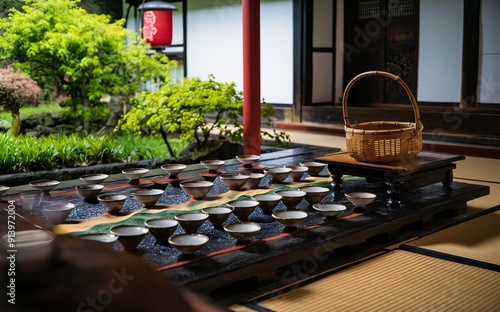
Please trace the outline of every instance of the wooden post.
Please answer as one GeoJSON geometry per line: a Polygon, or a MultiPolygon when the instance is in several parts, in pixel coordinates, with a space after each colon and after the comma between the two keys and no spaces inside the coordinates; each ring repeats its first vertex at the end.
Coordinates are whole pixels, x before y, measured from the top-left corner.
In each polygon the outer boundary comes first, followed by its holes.
{"type": "Polygon", "coordinates": [[[477,105],[478,78],[479,56],[479,42],[480,20],[480,1],[474,0],[464,0],[464,13],[463,36],[462,61],[462,78],[461,89],[460,108],[475,108],[477,105]]]}
{"type": "Polygon", "coordinates": [[[243,118],[244,152],[246,154],[260,155],[261,151],[261,138],[260,134],[261,122],[261,113],[260,74],[260,0],[242,0],[242,7],[243,33],[243,93],[244,100],[243,107],[243,118]]]}

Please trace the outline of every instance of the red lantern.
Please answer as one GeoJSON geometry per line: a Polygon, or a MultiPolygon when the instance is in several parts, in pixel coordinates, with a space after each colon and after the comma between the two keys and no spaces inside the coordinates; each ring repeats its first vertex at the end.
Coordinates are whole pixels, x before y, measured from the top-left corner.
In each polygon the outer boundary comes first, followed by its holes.
{"type": "Polygon", "coordinates": [[[139,6],[138,10],[142,11],[142,37],[155,48],[158,47],[164,47],[170,45],[172,41],[172,11],[177,9],[175,6],[167,2],[161,1],[149,1],[139,6]]]}

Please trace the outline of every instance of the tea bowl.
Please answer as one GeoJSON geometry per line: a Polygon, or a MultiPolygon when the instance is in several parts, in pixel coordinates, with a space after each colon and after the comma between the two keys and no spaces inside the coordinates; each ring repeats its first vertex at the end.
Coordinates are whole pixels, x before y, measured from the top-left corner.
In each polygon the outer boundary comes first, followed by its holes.
{"type": "Polygon", "coordinates": [[[0,185],[0,197],[7,191],[11,188],[10,187],[2,185],[0,185]]]}
{"type": "Polygon", "coordinates": [[[252,189],[257,188],[265,175],[264,173],[250,173],[249,176],[249,178],[242,188],[247,189],[252,189]]]}
{"type": "Polygon", "coordinates": [[[161,166],[161,169],[166,172],[169,176],[169,178],[177,178],[180,173],[187,167],[185,164],[165,164],[161,166]]]}
{"type": "Polygon", "coordinates": [[[292,170],[291,168],[281,167],[271,167],[273,168],[268,168],[263,170],[263,172],[271,178],[271,183],[282,183],[289,175],[292,170]]]}
{"type": "Polygon", "coordinates": [[[345,193],[345,196],[355,207],[362,208],[374,201],[376,197],[376,195],[372,193],[366,192],[352,192],[348,193],[345,193]]]}
{"type": "Polygon", "coordinates": [[[310,186],[312,187],[305,187],[297,189],[300,191],[304,191],[306,193],[305,198],[306,201],[311,205],[321,202],[328,194],[330,191],[330,189],[326,187],[314,186],[310,186]]]}
{"type": "Polygon", "coordinates": [[[208,236],[204,234],[194,233],[190,234],[180,234],[171,236],[168,240],[169,244],[178,250],[183,254],[188,255],[193,255],[197,251],[201,249],[209,240],[208,236]]]}
{"type": "Polygon", "coordinates": [[[201,199],[205,198],[212,188],[213,186],[213,182],[207,181],[185,181],[180,183],[180,187],[182,188],[184,192],[195,199],[201,199]]]}
{"type": "Polygon", "coordinates": [[[237,222],[235,223],[231,223],[224,226],[224,230],[228,233],[234,238],[238,241],[244,242],[246,241],[250,241],[261,229],[260,225],[254,222],[237,222]]]}
{"type": "Polygon", "coordinates": [[[60,182],[56,180],[44,179],[42,180],[38,180],[29,182],[29,185],[33,187],[46,193],[50,192],[51,191],[57,187],[60,183],[60,182]]]}
{"type": "Polygon", "coordinates": [[[145,226],[148,228],[150,233],[155,237],[158,242],[167,242],[170,237],[177,229],[179,224],[177,220],[169,219],[156,219],[152,220],[145,221],[145,226]]]}
{"type": "Polygon", "coordinates": [[[308,215],[307,212],[298,210],[287,210],[285,211],[277,211],[272,214],[273,218],[280,223],[286,227],[295,227],[299,224],[303,222],[304,222],[308,215]]]}
{"type": "Polygon", "coordinates": [[[287,209],[295,209],[298,204],[305,198],[306,192],[302,191],[295,190],[290,190],[288,191],[279,191],[275,193],[281,196],[282,196],[282,201],[284,205],[285,205],[287,209]]]}
{"type": "Polygon", "coordinates": [[[96,199],[99,194],[103,189],[105,185],[99,184],[83,184],[75,187],[75,188],[80,195],[87,199],[96,199]]]}
{"type": "Polygon", "coordinates": [[[233,209],[229,207],[224,206],[220,206],[218,207],[211,207],[202,209],[202,212],[208,214],[208,220],[215,226],[219,226],[223,224],[229,217],[233,209]]]}
{"type": "Polygon", "coordinates": [[[164,190],[158,189],[138,189],[140,190],[136,190],[132,193],[135,199],[141,203],[145,207],[149,207],[154,206],[157,202],[162,196],[164,192],[164,190]]]}
{"type": "Polygon", "coordinates": [[[237,155],[236,158],[239,161],[246,167],[251,167],[251,165],[261,159],[259,155],[253,155],[249,154],[247,155],[237,155]]]}
{"type": "MultiPolygon", "coordinates": [[[[49,231],[36,229],[38,230],[28,230],[16,231],[15,236],[15,247],[16,251],[15,258],[16,277],[18,272],[32,273],[47,270],[54,258],[55,244],[55,234],[49,231]]],[[[12,249],[11,245],[10,236],[7,233],[0,238],[1,245],[0,252],[2,267],[6,264],[7,258],[11,254],[7,254],[7,250],[12,249]]]]}
{"type": "Polygon", "coordinates": [[[118,237],[117,235],[111,234],[85,234],[87,235],[78,236],[78,238],[90,240],[97,241],[104,243],[112,243],[116,241],[117,241],[118,237]]]}
{"type": "Polygon", "coordinates": [[[84,183],[89,184],[102,184],[108,177],[108,175],[107,174],[97,173],[93,173],[95,174],[90,174],[82,175],[80,178],[84,183]]]}
{"type": "Polygon", "coordinates": [[[61,203],[57,204],[53,204],[46,206],[42,209],[43,213],[50,222],[55,225],[58,224],[63,223],[74,209],[75,205],[71,203],[61,203]]]}
{"type": "Polygon", "coordinates": [[[212,172],[216,171],[225,164],[225,161],[216,159],[214,160],[204,160],[199,163],[201,164],[210,171],[212,172]]]}
{"type": "Polygon", "coordinates": [[[130,251],[136,251],[138,246],[149,231],[148,227],[135,226],[121,225],[123,226],[118,226],[111,228],[110,233],[117,236],[119,241],[122,245],[125,250],[130,251]]]}
{"type": "Polygon", "coordinates": [[[335,203],[316,203],[312,205],[313,209],[317,211],[326,217],[336,217],[346,210],[346,207],[343,205],[335,203]]]}
{"type": "Polygon", "coordinates": [[[38,212],[34,210],[41,204],[42,200],[43,192],[38,190],[36,191],[28,191],[20,193],[20,195],[21,209],[32,214],[38,214],[38,212]]]}
{"type": "Polygon", "coordinates": [[[327,164],[319,162],[310,161],[308,162],[304,162],[299,164],[302,166],[308,167],[308,171],[309,175],[314,177],[317,176],[326,168],[327,164]]]}
{"type": "Polygon", "coordinates": [[[199,213],[185,213],[179,214],[174,217],[175,220],[179,222],[179,223],[186,233],[196,233],[201,225],[207,220],[209,216],[207,213],[201,212],[199,213]]]}
{"type": "Polygon", "coordinates": [[[291,177],[293,181],[301,181],[302,178],[304,174],[308,172],[308,167],[302,166],[285,166],[292,169],[289,175],[291,177]]]}
{"type": "Polygon", "coordinates": [[[254,200],[258,201],[260,207],[264,214],[269,215],[271,215],[274,208],[278,205],[282,198],[282,196],[277,194],[259,194],[261,195],[256,195],[252,197],[254,200]]]}
{"type": "Polygon", "coordinates": [[[106,207],[108,212],[111,213],[115,213],[119,211],[123,206],[127,198],[127,196],[122,194],[117,194],[110,193],[106,194],[102,194],[97,196],[98,201],[106,207]]]}
{"type": "Polygon", "coordinates": [[[233,209],[233,213],[238,219],[243,220],[247,220],[248,218],[259,204],[259,202],[255,200],[237,200],[227,203],[227,205],[233,209]]]}
{"type": "Polygon", "coordinates": [[[220,175],[220,178],[221,182],[231,190],[237,190],[243,187],[244,184],[249,180],[250,176],[247,174],[242,174],[236,173],[234,174],[224,174],[220,175]]]}
{"type": "Polygon", "coordinates": [[[149,172],[149,169],[145,168],[128,168],[122,170],[122,174],[127,178],[131,180],[138,180],[144,176],[149,172]]]}

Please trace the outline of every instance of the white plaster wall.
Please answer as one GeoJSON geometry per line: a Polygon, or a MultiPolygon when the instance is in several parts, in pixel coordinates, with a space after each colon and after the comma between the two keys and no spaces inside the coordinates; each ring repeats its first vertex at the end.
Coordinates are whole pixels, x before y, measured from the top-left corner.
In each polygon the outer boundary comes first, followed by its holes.
{"type": "MultiPolygon", "coordinates": [[[[187,31],[187,77],[197,76],[205,79],[212,73],[218,81],[228,82],[235,81],[239,90],[243,89],[242,21],[241,1],[235,0],[217,0],[213,1],[199,0],[189,0],[188,4],[187,31]]],[[[261,0],[260,10],[261,18],[261,96],[266,102],[291,104],[293,99],[293,11],[292,2],[288,0],[261,0]]]]}
{"type": "Polygon", "coordinates": [[[173,3],[177,8],[177,10],[173,11],[172,26],[172,43],[173,45],[178,44],[182,44],[183,42],[183,27],[182,14],[183,6],[182,2],[175,2],[177,3],[173,3]]]}
{"type": "Polygon", "coordinates": [[[479,71],[480,80],[478,88],[479,100],[480,103],[491,103],[496,104],[500,103],[500,40],[498,32],[500,28],[500,21],[498,18],[500,15],[500,1],[496,0],[482,0],[481,15],[482,19],[481,36],[481,47],[479,71]]]}
{"type": "Polygon", "coordinates": [[[463,0],[420,0],[420,25],[419,58],[418,87],[417,101],[444,102],[454,102],[458,103],[460,99],[462,60],[463,14],[463,0]]]}
{"type": "Polygon", "coordinates": [[[269,103],[293,104],[293,5],[291,0],[261,0],[261,96],[269,103]]]}

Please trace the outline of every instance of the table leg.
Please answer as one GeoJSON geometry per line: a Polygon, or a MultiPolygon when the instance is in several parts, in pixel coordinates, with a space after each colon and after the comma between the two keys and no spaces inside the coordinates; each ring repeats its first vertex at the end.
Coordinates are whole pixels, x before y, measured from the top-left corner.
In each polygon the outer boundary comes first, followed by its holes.
{"type": "Polygon", "coordinates": [[[342,173],[334,173],[333,176],[333,180],[332,184],[333,186],[333,190],[336,192],[340,192],[340,191],[342,187],[342,173]]]}
{"type": "Polygon", "coordinates": [[[443,188],[447,191],[451,191],[453,190],[451,186],[453,182],[453,171],[451,170],[445,172],[445,181],[442,182],[443,186],[443,188]]]}
{"type": "Polygon", "coordinates": [[[388,187],[387,192],[389,196],[389,199],[387,203],[387,206],[391,208],[396,209],[401,208],[401,204],[397,197],[401,194],[400,188],[400,184],[401,185],[399,181],[393,181],[389,182],[385,182],[388,187]]]}

